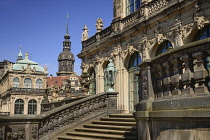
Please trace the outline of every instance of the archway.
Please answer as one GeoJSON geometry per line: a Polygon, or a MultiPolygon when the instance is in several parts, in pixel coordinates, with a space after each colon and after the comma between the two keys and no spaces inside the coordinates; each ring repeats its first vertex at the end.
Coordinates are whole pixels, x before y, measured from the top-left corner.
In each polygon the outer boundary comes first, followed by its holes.
{"type": "Polygon", "coordinates": [[[141,69],[137,66],[141,63],[142,60],[139,53],[137,52],[135,52],[130,58],[128,66],[128,77],[129,81],[128,82],[129,86],[128,84],[129,90],[129,112],[132,112],[136,110],[136,106],[139,101],[138,102],[139,97],[138,96],[139,88],[138,84],[139,86],[139,69],[141,69]]]}

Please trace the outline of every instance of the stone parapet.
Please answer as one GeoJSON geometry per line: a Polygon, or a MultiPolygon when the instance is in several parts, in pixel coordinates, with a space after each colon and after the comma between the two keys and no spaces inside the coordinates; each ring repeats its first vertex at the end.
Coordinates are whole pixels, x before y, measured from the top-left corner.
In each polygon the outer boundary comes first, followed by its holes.
{"type": "Polygon", "coordinates": [[[42,113],[39,115],[28,115],[0,116],[0,134],[2,134],[0,138],[4,139],[8,139],[29,140],[38,140],[38,139],[42,140],[50,139],[50,135],[56,134],[62,132],[63,129],[68,128],[72,125],[75,125],[79,123],[87,121],[90,119],[102,114],[107,115],[111,113],[117,113],[117,98],[118,92],[113,92],[111,93],[103,93],[87,97],[70,103],[64,104],[63,105],[42,113]]]}

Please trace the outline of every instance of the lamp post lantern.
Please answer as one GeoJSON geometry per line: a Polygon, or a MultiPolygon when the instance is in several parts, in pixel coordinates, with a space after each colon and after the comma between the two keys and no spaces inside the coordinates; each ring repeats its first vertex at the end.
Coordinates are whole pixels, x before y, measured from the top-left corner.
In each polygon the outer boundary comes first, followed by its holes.
{"type": "Polygon", "coordinates": [[[112,60],[110,58],[109,63],[107,66],[107,69],[106,67],[104,74],[105,72],[105,84],[108,86],[108,90],[105,92],[115,92],[115,90],[113,88],[115,83],[116,73],[116,68],[115,68],[112,60]]]}

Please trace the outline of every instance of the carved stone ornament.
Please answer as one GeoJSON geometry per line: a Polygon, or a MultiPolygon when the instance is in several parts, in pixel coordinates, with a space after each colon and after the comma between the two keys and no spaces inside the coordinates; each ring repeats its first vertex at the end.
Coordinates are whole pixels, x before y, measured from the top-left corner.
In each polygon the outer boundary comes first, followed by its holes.
{"type": "Polygon", "coordinates": [[[100,18],[98,18],[96,22],[96,28],[97,32],[101,32],[102,30],[103,25],[104,27],[103,23],[103,20],[100,18]]]}
{"type": "Polygon", "coordinates": [[[143,80],[143,90],[144,96],[148,96],[147,89],[148,89],[147,82],[147,77],[144,77],[143,80]]]}
{"type": "Polygon", "coordinates": [[[197,25],[197,26],[199,30],[203,28],[205,25],[206,23],[207,25],[209,23],[209,19],[203,16],[199,17],[195,17],[194,20],[197,25]]]}
{"type": "Polygon", "coordinates": [[[159,33],[155,28],[154,32],[156,40],[157,43],[160,44],[165,40],[167,39],[163,34],[159,34],[159,33]]]}
{"type": "Polygon", "coordinates": [[[142,52],[142,56],[144,61],[145,60],[149,58],[150,47],[149,49],[150,46],[149,41],[148,42],[147,38],[143,38],[143,39],[144,40],[140,41],[140,49],[142,52]]]}
{"type": "Polygon", "coordinates": [[[88,33],[89,31],[86,25],[83,26],[85,27],[81,30],[83,30],[82,37],[82,41],[86,41],[87,40],[89,36],[88,33]]]}

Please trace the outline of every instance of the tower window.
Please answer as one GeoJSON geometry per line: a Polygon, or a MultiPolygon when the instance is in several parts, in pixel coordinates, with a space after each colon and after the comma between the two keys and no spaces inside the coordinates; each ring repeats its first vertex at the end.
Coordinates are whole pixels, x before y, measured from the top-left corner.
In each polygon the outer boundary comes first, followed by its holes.
{"type": "Polygon", "coordinates": [[[138,7],[139,8],[141,4],[141,0],[127,0],[127,4],[125,5],[127,5],[126,10],[127,15],[128,15],[136,11],[137,9],[138,11],[138,7]]]}

